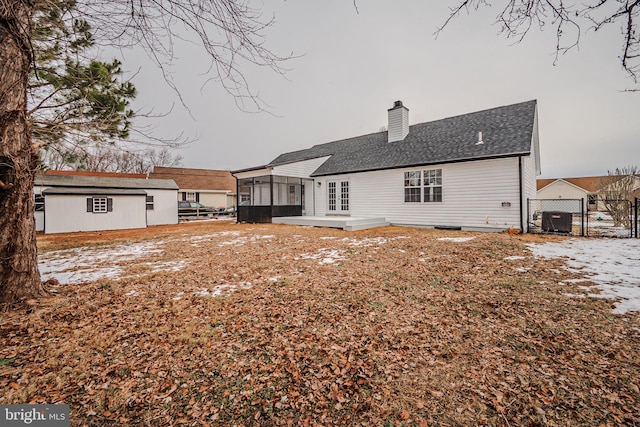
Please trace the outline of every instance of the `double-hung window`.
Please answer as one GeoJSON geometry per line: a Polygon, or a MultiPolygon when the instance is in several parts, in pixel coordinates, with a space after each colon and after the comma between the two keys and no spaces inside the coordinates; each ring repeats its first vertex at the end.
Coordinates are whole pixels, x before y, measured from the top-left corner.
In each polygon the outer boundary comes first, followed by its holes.
{"type": "Polygon", "coordinates": [[[404,173],[404,202],[420,202],[421,184],[421,171],[410,171],[404,173]]]}
{"type": "Polygon", "coordinates": [[[433,169],[431,170],[424,170],[424,195],[423,202],[442,202],[442,169],[433,169]]]}
{"type": "Polygon", "coordinates": [[[442,169],[431,169],[429,170],[404,172],[404,199],[405,203],[436,202],[442,202],[442,169]]]}

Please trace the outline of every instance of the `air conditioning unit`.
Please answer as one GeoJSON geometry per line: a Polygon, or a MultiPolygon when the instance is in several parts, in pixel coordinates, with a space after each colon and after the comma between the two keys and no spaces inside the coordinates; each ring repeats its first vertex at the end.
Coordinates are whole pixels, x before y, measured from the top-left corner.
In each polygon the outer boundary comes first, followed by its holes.
{"type": "Polygon", "coordinates": [[[542,232],[571,233],[572,229],[572,212],[550,211],[542,211],[542,232]]]}

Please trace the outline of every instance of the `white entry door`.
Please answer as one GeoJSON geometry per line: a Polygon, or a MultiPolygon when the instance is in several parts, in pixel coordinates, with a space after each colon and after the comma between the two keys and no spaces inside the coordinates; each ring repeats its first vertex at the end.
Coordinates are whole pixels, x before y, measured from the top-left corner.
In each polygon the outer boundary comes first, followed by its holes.
{"type": "Polygon", "coordinates": [[[339,180],[337,181],[328,181],[328,212],[331,213],[344,214],[349,213],[350,208],[349,197],[349,180],[339,180]]]}

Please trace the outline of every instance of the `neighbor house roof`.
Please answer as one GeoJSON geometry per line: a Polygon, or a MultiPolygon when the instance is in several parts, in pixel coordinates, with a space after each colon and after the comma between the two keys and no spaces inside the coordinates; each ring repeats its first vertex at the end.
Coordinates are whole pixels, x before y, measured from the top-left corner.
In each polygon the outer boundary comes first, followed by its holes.
{"type": "Polygon", "coordinates": [[[607,176],[592,176],[588,177],[559,178],[537,179],[537,191],[547,186],[556,181],[561,180],[567,182],[576,186],[590,193],[594,193],[598,191],[603,180],[607,178],[607,176]]]}
{"type": "Polygon", "coordinates": [[[172,179],[176,182],[180,189],[201,190],[206,190],[229,191],[235,193],[236,189],[236,181],[230,171],[224,170],[197,169],[189,168],[154,167],[153,171],[149,175],[150,178],[172,179]]]}
{"type": "Polygon", "coordinates": [[[178,190],[178,187],[173,180],[161,179],[117,178],[109,177],[79,176],[37,174],[35,178],[35,186],[62,187],[102,188],[121,189],[163,189],[178,190]]]}
{"type": "Polygon", "coordinates": [[[281,154],[264,168],[326,156],[331,156],[310,176],[320,176],[424,165],[428,165],[522,155],[530,155],[535,123],[536,100],[515,104],[409,126],[409,134],[402,141],[388,142],[388,131],[380,132],[313,146],[308,149],[281,154]],[[482,132],[483,144],[478,144],[478,132],[482,132]]]}
{"type": "Polygon", "coordinates": [[[84,187],[50,187],[43,190],[41,194],[48,195],[117,195],[121,196],[124,195],[147,195],[146,191],[142,189],[122,189],[106,188],[84,187]]]}

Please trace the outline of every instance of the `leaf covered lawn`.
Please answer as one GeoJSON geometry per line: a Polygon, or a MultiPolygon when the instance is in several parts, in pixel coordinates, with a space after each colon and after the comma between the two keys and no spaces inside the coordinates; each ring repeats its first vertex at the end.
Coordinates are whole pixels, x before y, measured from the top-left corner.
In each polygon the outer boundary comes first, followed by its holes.
{"type": "Polygon", "coordinates": [[[501,426],[640,425],[640,316],[636,313],[613,315],[611,300],[575,297],[586,292],[567,280],[581,277],[564,269],[562,259],[534,259],[525,244],[558,238],[387,227],[357,232],[288,226],[201,223],[127,231],[38,236],[41,258],[61,259],[74,252],[99,253],[92,268],[117,267],[117,273],[93,282],[51,285],[52,296],[0,314],[0,403],[65,403],[71,406],[71,425],[165,425],[284,426],[342,425],[356,426],[496,425],[501,426]],[[107,256],[112,249],[142,243],[146,249],[135,256],[107,256]]]}

